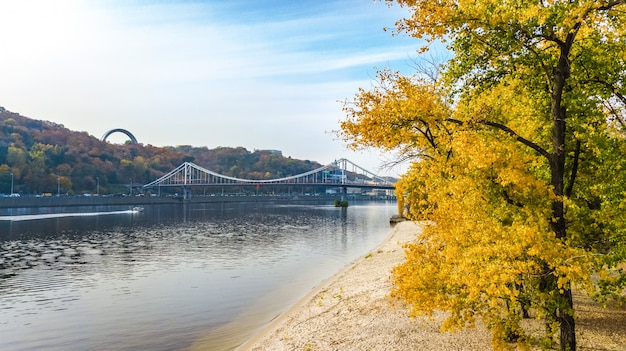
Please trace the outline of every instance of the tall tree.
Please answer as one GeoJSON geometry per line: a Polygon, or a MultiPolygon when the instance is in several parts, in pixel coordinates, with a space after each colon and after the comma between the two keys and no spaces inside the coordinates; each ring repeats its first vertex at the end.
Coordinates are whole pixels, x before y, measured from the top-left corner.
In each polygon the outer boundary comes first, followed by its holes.
{"type": "Polygon", "coordinates": [[[429,222],[420,241],[407,247],[407,262],[395,268],[393,294],[409,302],[414,314],[432,313],[436,307],[451,312],[443,328],[461,328],[481,317],[494,331],[494,348],[508,348],[508,342],[532,343],[531,333],[521,327],[521,317],[530,312],[547,321],[542,345],[548,349],[557,335],[561,350],[576,350],[575,313],[572,296],[574,286],[598,297],[622,291],[626,280],[625,273],[615,267],[626,259],[626,224],[619,213],[626,207],[626,163],[621,156],[626,151],[623,111],[626,106],[624,1],[458,1],[396,0],[410,9],[411,17],[397,21],[397,29],[422,39],[448,41],[453,57],[442,70],[440,83],[384,71],[379,73],[379,86],[370,91],[360,90],[354,102],[344,105],[348,118],[341,123],[343,137],[355,148],[371,146],[400,151],[403,157],[416,159],[397,186],[398,195],[405,197],[409,217],[429,222]],[[603,279],[590,279],[595,272],[603,279]]]}

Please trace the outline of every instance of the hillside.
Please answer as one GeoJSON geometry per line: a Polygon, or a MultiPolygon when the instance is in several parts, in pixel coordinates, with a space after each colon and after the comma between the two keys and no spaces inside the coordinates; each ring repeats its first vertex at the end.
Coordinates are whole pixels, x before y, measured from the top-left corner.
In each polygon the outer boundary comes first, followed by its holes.
{"type": "Polygon", "coordinates": [[[320,163],[283,157],[280,152],[265,150],[249,151],[242,147],[222,147],[211,149],[205,147],[181,146],[156,147],[151,145],[133,144],[118,145],[104,142],[85,132],[72,131],[59,124],[28,118],[0,107],[0,194],[10,194],[13,179],[13,191],[23,195],[53,193],[73,194],[94,193],[98,187],[100,195],[127,191],[129,182],[138,185],[147,183],[163,175],[188,160],[210,170],[229,176],[253,179],[267,179],[298,174],[320,167],[320,163]]]}

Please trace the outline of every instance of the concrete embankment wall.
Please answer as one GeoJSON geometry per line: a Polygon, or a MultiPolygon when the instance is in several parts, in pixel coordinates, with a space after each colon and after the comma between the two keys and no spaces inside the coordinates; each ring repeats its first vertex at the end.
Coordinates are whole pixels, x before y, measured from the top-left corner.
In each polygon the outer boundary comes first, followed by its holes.
{"type": "MultiPolygon", "coordinates": [[[[101,206],[124,205],[133,206],[159,204],[194,203],[244,202],[272,202],[279,201],[292,202],[296,201],[309,202],[321,202],[326,201],[331,202],[338,198],[338,196],[293,196],[286,195],[282,196],[196,196],[186,201],[181,197],[100,197],[96,196],[86,197],[22,197],[0,198],[0,208],[46,207],[92,206],[101,206]]],[[[395,200],[395,197],[365,196],[349,196],[347,201],[395,200]]]]}

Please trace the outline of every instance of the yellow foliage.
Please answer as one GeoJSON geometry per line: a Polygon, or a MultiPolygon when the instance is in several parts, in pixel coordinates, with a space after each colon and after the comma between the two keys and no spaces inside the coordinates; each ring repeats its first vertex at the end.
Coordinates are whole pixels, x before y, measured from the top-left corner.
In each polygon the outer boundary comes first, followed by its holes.
{"type": "Polygon", "coordinates": [[[599,296],[614,293],[626,285],[626,277],[611,269],[626,259],[626,190],[626,174],[624,120],[620,119],[626,109],[626,77],[624,7],[620,2],[582,0],[572,1],[396,0],[411,10],[411,16],[396,23],[399,31],[430,40],[449,40],[454,55],[442,72],[442,82],[406,77],[386,70],[378,73],[378,86],[369,91],[360,89],[354,100],[343,104],[347,119],[341,122],[341,137],[353,148],[373,147],[400,153],[400,157],[414,160],[396,185],[400,213],[425,224],[419,241],[406,245],[406,262],[394,268],[392,296],[408,301],[412,316],[430,316],[436,309],[450,312],[441,329],[450,330],[472,326],[478,318],[494,331],[494,349],[508,349],[514,341],[521,345],[533,342],[520,325],[522,312],[530,310],[547,323],[546,339],[574,315],[568,295],[574,285],[599,296]],[[597,272],[599,280],[590,279],[597,272]]]}

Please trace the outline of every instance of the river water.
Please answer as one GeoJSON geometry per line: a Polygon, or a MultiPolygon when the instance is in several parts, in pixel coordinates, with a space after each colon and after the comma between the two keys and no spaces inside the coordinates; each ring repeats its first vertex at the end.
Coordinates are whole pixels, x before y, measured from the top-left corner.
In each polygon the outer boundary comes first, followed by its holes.
{"type": "Polygon", "coordinates": [[[328,204],[231,203],[160,205],[148,206],[141,212],[115,207],[15,209],[0,211],[0,350],[179,350],[188,349],[231,350],[243,342],[322,281],[378,245],[390,232],[389,219],[396,211],[395,203],[355,202],[348,208],[337,208],[328,204]]]}

